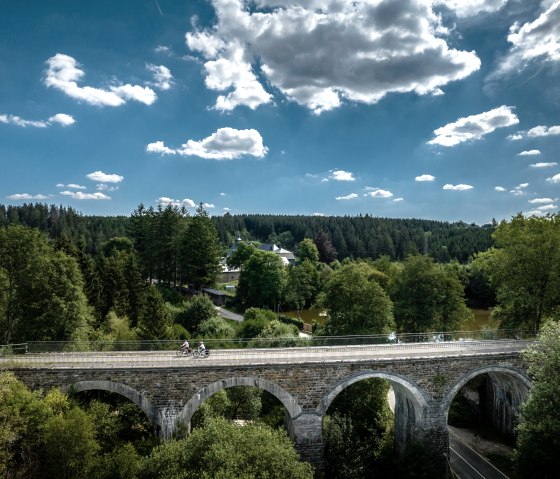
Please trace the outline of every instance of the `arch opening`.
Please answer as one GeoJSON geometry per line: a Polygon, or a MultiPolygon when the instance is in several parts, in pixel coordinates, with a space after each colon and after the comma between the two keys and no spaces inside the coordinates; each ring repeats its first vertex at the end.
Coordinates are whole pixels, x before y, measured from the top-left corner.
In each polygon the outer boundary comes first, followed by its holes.
{"type": "Polygon", "coordinates": [[[325,453],[325,470],[328,476],[334,478],[352,473],[363,475],[366,470],[365,477],[384,477],[391,474],[400,474],[407,466],[407,460],[413,461],[417,468],[432,469],[429,451],[424,447],[425,427],[425,418],[430,405],[430,400],[418,385],[406,378],[398,375],[381,371],[372,371],[359,374],[340,382],[324,397],[317,409],[317,414],[323,416],[323,430],[325,453]]]}
{"type": "Polygon", "coordinates": [[[529,391],[531,382],[526,374],[512,367],[488,366],[471,371],[449,388],[442,405],[449,429],[451,448],[458,441],[466,442],[507,474],[512,472],[511,459],[516,440],[516,428],[520,408],[529,391]]]}
{"type": "Polygon", "coordinates": [[[234,377],[217,381],[199,390],[187,403],[178,415],[174,430],[175,435],[190,431],[191,423],[195,427],[200,423],[204,414],[216,414],[242,421],[252,420],[263,411],[267,415],[263,418],[264,422],[274,426],[280,422],[278,405],[282,408],[281,416],[284,425],[289,432],[292,420],[301,414],[301,408],[290,394],[282,388],[274,383],[264,379],[252,377],[234,377]],[[207,400],[206,406],[214,410],[205,412],[201,407],[207,400]]]}
{"type": "Polygon", "coordinates": [[[138,407],[145,415],[150,422],[156,434],[159,434],[161,430],[161,419],[155,407],[149,399],[134,389],[124,384],[111,381],[80,381],[60,388],[62,391],[70,395],[92,391],[100,391],[114,394],[127,399],[138,407]]]}

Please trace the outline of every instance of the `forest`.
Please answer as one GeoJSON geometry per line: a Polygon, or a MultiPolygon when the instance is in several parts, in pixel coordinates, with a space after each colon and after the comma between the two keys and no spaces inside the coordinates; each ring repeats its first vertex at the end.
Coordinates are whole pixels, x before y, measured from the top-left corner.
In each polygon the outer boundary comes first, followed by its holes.
{"type": "MultiPolygon", "coordinates": [[[[70,208],[41,205],[0,208],[0,343],[64,341],[70,349],[82,344],[107,350],[123,341],[140,341],[159,347],[177,348],[183,339],[212,341],[217,345],[235,339],[243,347],[298,345],[301,321],[279,313],[291,309],[299,312],[312,308],[325,312],[323,324],[314,324],[314,336],[332,336],[455,331],[472,314],[469,305],[490,307],[501,328],[554,339],[560,308],[560,217],[555,215],[538,218],[518,215],[507,221],[482,227],[417,220],[387,220],[368,217],[344,218],[273,216],[237,216],[211,217],[201,205],[193,215],[180,208],[138,208],[128,217],[84,217],[70,208]],[[210,299],[201,292],[204,287],[225,288],[217,279],[224,263],[240,272],[227,306],[243,314],[245,320],[236,324],[219,316],[210,299]],[[296,264],[286,265],[277,254],[257,248],[261,241],[270,241],[294,250],[296,264]],[[377,249],[382,238],[391,238],[392,250],[377,249]],[[226,257],[227,248],[238,238],[237,247],[226,257]],[[186,298],[181,292],[185,288],[195,293],[186,298]]],[[[217,396],[199,410],[193,434],[161,445],[138,416],[113,398],[75,398],[53,391],[44,397],[26,390],[13,376],[0,375],[0,455],[4,477],[36,477],[37,468],[45,468],[45,477],[240,477],[240,464],[255,461],[255,471],[242,477],[312,477],[308,466],[299,462],[282,426],[281,413],[260,390],[232,390],[217,396]],[[227,461],[227,470],[221,470],[219,449],[235,448],[236,441],[248,445],[227,461]],[[190,449],[215,451],[207,466],[199,464],[190,449]],[[233,419],[249,421],[252,428],[241,434],[226,421],[233,419]],[[257,446],[263,443],[283,462],[282,467],[257,446]],[[59,463],[44,465],[41,458],[57,451],[59,463]],[[253,449],[270,463],[242,455],[253,449]],[[271,463],[280,472],[281,476],[270,473],[271,463]],[[130,438],[130,430],[145,432],[130,438]],[[247,411],[239,404],[255,405],[247,411]]],[[[392,453],[392,415],[386,404],[388,383],[378,380],[358,382],[334,400],[324,420],[327,477],[387,475],[398,477],[431,477],[429,457],[419,448],[395,463],[392,453]],[[374,415],[360,415],[362,405],[378,412],[374,415]]],[[[548,419],[534,415],[531,423],[522,423],[517,463],[527,478],[527,455],[541,420],[551,429],[548,419]]],[[[543,395],[559,397],[544,375],[543,395]]],[[[548,363],[540,355],[536,368],[548,363]]],[[[556,459],[547,456],[543,459],[554,465],[556,459]]]]}

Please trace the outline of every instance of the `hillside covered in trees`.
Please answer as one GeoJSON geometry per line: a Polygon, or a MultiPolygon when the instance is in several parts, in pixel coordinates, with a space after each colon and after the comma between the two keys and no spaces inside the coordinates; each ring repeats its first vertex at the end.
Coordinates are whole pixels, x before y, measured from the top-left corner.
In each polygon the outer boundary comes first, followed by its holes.
{"type": "MultiPolygon", "coordinates": [[[[377,258],[385,254],[392,259],[404,259],[405,255],[415,253],[428,254],[441,263],[455,259],[465,264],[471,255],[488,249],[492,244],[492,234],[496,224],[480,226],[461,222],[453,223],[432,220],[379,218],[367,215],[337,217],[274,215],[234,215],[212,216],[221,245],[226,249],[239,237],[245,240],[276,243],[290,250],[305,238],[315,238],[322,233],[328,238],[334,247],[339,260],[346,258],[377,258]]],[[[37,203],[18,206],[0,205],[0,227],[19,224],[39,229],[53,239],[64,237],[76,245],[81,243],[86,252],[96,254],[104,242],[113,237],[131,236],[131,218],[124,216],[86,216],[69,207],[41,204],[37,203]]],[[[154,214],[159,209],[145,208],[141,204],[138,208],[149,215],[151,210],[154,214]]]]}

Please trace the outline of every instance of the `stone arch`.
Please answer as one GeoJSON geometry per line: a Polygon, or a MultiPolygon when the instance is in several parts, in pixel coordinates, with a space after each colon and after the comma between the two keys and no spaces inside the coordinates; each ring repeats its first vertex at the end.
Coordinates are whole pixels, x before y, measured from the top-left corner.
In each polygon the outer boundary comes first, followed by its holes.
{"type": "Polygon", "coordinates": [[[270,393],[280,401],[288,412],[290,421],[302,414],[302,409],[292,395],[276,384],[266,379],[255,377],[233,377],[216,381],[202,388],[190,399],[177,416],[176,428],[179,423],[189,424],[193,415],[201,404],[207,399],[216,393],[223,389],[239,386],[246,386],[257,387],[270,393]]]}
{"type": "Polygon", "coordinates": [[[93,380],[89,381],[81,381],[64,386],[60,389],[65,393],[89,391],[90,390],[101,390],[119,394],[125,397],[138,406],[145,414],[158,434],[161,430],[162,426],[162,421],[159,412],[148,398],[136,390],[124,384],[111,381],[93,380]]]}
{"type": "Polygon", "coordinates": [[[338,382],[322,399],[315,412],[321,419],[337,395],[347,387],[361,380],[372,378],[379,378],[389,380],[393,388],[395,395],[395,441],[397,454],[402,454],[413,441],[422,441],[432,427],[442,427],[443,419],[434,414],[434,404],[419,385],[404,376],[391,372],[375,370],[362,372],[338,382]]]}
{"type": "Polygon", "coordinates": [[[516,426],[521,405],[528,393],[531,386],[531,380],[524,372],[509,366],[490,365],[473,370],[464,375],[452,386],[444,397],[442,404],[443,413],[447,421],[451,404],[463,386],[476,377],[480,377],[484,380],[476,389],[476,402],[484,418],[504,435],[514,439],[516,426]]]}
{"type": "Polygon", "coordinates": [[[459,390],[472,379],[483,374],[489,374],[492,379],[503,380],[509,380],[513,379],[520,387],[520,391],[524,393],[528,392],[532,383],[530,378],[522,371],[514,367],[495,365],[491,365],[478,368],[470,371],[462,376],[457,382],[453,384],[445,394],[442,403],[442,410],[446,417],[447,417],[451,404],[459,390]]]}

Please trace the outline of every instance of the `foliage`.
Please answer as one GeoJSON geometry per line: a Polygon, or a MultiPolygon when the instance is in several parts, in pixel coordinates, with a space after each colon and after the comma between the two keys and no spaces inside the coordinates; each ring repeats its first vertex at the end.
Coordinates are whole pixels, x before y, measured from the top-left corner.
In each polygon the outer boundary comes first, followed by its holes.
{"type": "Polygon", "coordinates": [[[303,309],[308,308],[315,302],[320,286],[320,278],[319,273],[315,265],[308,259],[304,259],[302,262],[288,269],[287,294],[287,302],[293,304],[299,315],[303,309]]]}
{"type": "Polygon", "coordinates": [[[224,339],[233,338],[235,335],[235,329],[223,318],[219,316],[215,316],[211,318],[203,321],[198,325],[197,332],[200,337],[207,339],[211,338],[216,339],[224,339]]]}
{"type": "Polygon", "coordinates": [[[311,238],[304,238],[297,246],[296,258],[298,263],[302,263],[306,260],[310,262],[315,266],[319,261],[319,252],[317,247],[311,238]]]}
{"type": "Polygon", "coordinates": [[[532,386],[527,399],[522,406],[518,428],[517,448],[515,457],[520,478],[540,478],[545,479],[558,477],[558,472],[560,465],[560,401],[560,321],[549,321],[542,328],[538,343],[526,351],[525,358],[529,364],[529,373],[533,379],[532,386]]]}
{"type": "Polygon", "coordinates": [[[496,305],[496,291],[491,282],[491,276],[493,265],[493,256],[496,250],[492,248],[487,251],[478,253],[471,257],[466,267],[468,283],[466,295],[471,302],[475,301],[481,306],[488,307],[496,305]]]}
{"type": "Polygon", "coordinates": [[[197,331],[199,325],[216,317],[217,315],[214,305],[210,299],[205,295],[196,295],[184,304],[184,310],[176,316],[176,321],[188,330],[192,332],[197,331]]]}
{"type": "Polygon", "coordinates": [[[394,326],[391,301],[376,279],[379,272],[365,262],[357,262],[344,265],[331,274],[326,284],[320,304],[328,310],[328,316],[325,326],[327,333],[333,335],[360,334],[377,334],[390,332],[394,326]]]}
{"type": "Polygon", "coordinates": [[[154,285],[150,285],[146,297],[144,310],[138,326],[137,334],[140,339],[149,340],[160,340],[169,338],[171,324],[168,311],[165,306],[162,296],[154,285]]]}
{"type": "Polygon", "coordinates": [[[500,319],[502,327],[529,329],[538,333],[542,321],[560,306],[560,215],[556,215],[539,218],[535,217],[527,218],[519,214],[509,222],[502,221],[493,235],[496,242],[491,279],[496,288],[499,307],[495,309],[495,315],[500,319]]]}
{"type": "Polygon", "coordinates": [[[55,251],[48,242],[47,237],[38,231],[21,226],[11,226],[0,230],[0,281],[6,288],[0,296],[0,334],[4,343],[28,340],[65,340],[70,338],[77,329],[87,326],[91,320],[91,315],[83,289],[82,277],[76,261],[62,251],[55,251]]]}
{"type": "Polygon", "coordinates": [[[283,298],[287,281],[287,274],[286,269],[280,257],[274,253],[260,250],[255,250],[247,261],[241,271],[236,296],[240,303],[247,307],[253,306],[260,307],[267,307],[274,310],[278,307],[283,298]]]}
{"type": "Polygon", "coordinates": [[[237,333],[237,337],[243,339],[250,339],[259,336],[269,322],[275,320],[276,316],[272,311],[256,308],[248,308],[245,312],[243,322],[239,323],[237,333]]]}
{"type": "Polygon", "coordinates": [[[217,418],[209,421],[205,427],[195,430],[188,438],[175,441],[169,441],[154,449],[149,457],[143,462],[139,478],[189,479],[194,478],[251,479],[255,478],[284,479],[288,477],[294,479],[313,478],[311,466],[299,461],[291,443],[284,432],[261,425],[247,425],[240,427],[224,419],[217,418]]]}
{"type": "Polygon", "coordinates": [[[460,279],[461,270],[452,263],[448,265],[438,265],[431,258],[421,255],[414,255],[407,258],[393,288],[393,297],[395,304],[395,316],[399,331],[415,333],[437,330],[446,331],[452,330],[471,315],[464,302],[464,287],[460,279]]]}
{"type": "Polygon", "coordinates": [[[218,238],[215,226],[201,204],[197,211],[197,215],[191,219],[187,226],[185,231],[180,240],[180,268],[182,282],[192,284],[195,289],[199,290],[204,286],[213,286],[216,281],[219,270],[222,253],[218,242],[218,238]]]}

